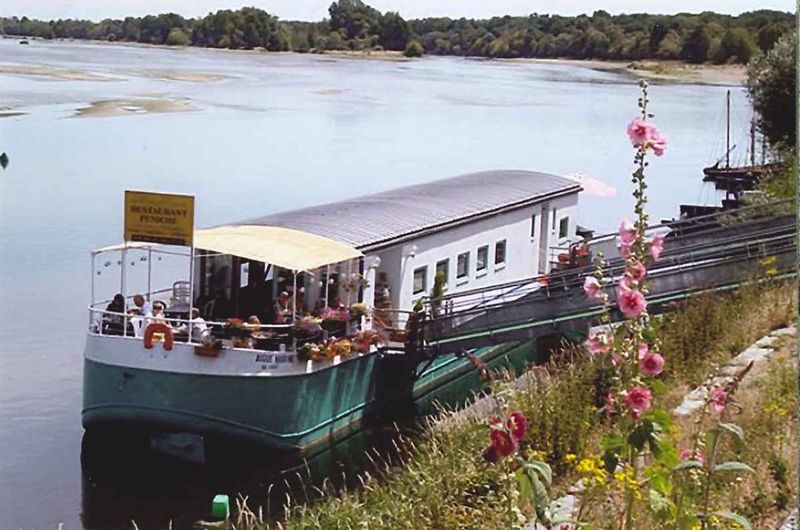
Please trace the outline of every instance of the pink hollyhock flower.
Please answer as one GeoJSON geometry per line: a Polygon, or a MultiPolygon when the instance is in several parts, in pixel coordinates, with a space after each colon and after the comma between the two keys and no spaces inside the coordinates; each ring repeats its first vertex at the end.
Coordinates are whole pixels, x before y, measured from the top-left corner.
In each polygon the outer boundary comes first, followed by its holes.
{"type": "Polygon", "coordinates": [[[491,446],[499,456],[510,456],[516,449],[516,443],[510,434],[504,430],[492,430],[490,435],[491,439],[491,446]]]}
{"type": "Polygon", "coordinates": [[[628,245],[622,244],[618,247],[619,249],[621,258],[626,260],[631,256],[632,252],[632,245],[628,245]]]}
{"type": "Polygon", "coordinates": [[[640,343],[638,350],[638,358],[639,360],[643,359],[646,355],[650,353],[649,345],[646,343],[640,343]]]}
{"type": "Polygon", "coordinates": [[[711,400],[713,408],[718,412],[722,412],[726,407],[729,395],[726,389],[722,387],[715,387],[711,392],[711,400]]]}
{"type": "Polygon", "coordinates": [[[616,410],[617,401],[616,397],[613,393],[609,393],[606,397],[605,402],[605,408],[607,413],[612,413],[616,410]]]}
{"type": "Polygon", "coordinates": [[[654,261],[657,261],[663,251],[664,245],[664,234],[654,234],[652,238],[649,241],[648,248],[650,255],[654,261]]]}
{"type": "Polygon", "coordinates": [[[631,279],[637,282],[641,281],[647,273],[645,266],[638,259],[633,262],[626,267],[626,275],[630,275],[631,279]]]}
{"type": "Polygon", "coordinates": [[[651,405],[652,395],[651,391],[647,387],[638,386],[632,388],[627,391],[625,398],[626,403],[637,418],[640,413],[649,409],[651,405]]]}
{"type": "Polygon", "coordinates": [[[506,423],[506,425],[511,434],[513,439],[518,441],[523,437],[527,429],[528,424],[527,419],[522,412],[516,411],[511,413],[509,418],[506,423]]]}
{"type": "Polygon", "coordinates": [[[643,294],[638,290],[627,288],[621,284],[619,285],[617,291],[617,300],[621,311],[622,311],[626,318],[636,318],[646,311],[647,303],[643,294]]]}
{"type": "Polygon", "coordinates": [[[649,143],[649,147],[653,150],[654,154],[659,157],[663,155],[667,145],[666,141],[661,135],[656,132],[656,138],[652,139],[649,143]]]}
{"type": "Polygon", "coordinates": [[[618,294],[622,291],[628,291],[634,289],[635,287],[633,278],[627,273],[621,277],[617,286],[617,290],[618,294]]]}
{"type": "Polygon", "coordinates": [[[658,138],[658,134],[655,126],[649,123],[643,118],[640,115],[632,120],[627,127],[627,133],[633,146],[639,147],[658,138]]]}
{"type": "Polygon", "coordinates": [[[590,335],[588,341],[588,349],[591,354],[594,355],[608,352],[610,348],[608,337],[606,333],[601,332],[599,333],[595,333],[590,335]]]}
{"type": "Polygon", "coordinates": [[[623,220],[620,225],[619,230],[619,235],[622,245],[632,246],[636,242],[637,236],[637,232],[636,227],[634,223],[628,220],[623,220]]]}
{"type": "Polygon", "coordinates": [[[653,377],[659,375],[663,370],[665,362],[663,358],[660,354],[648,351],[639,361],[640,372],[647,376],[653,377]]]}
{"type": "Polygon", "coordinates": [[[584,283],[583,288],[588,297],[598,299],[602,298],[602,289],[600,283],[596,277],[592,276],[586,276],[584,283]]]}
{"type": "Polygon", "coordinates": [[[704,465],[704,457],[702,453],[693,451],[691,448],[685,448],[680,451],[679,456],[681,461],[693,460],[697,461],[704,465]]]}

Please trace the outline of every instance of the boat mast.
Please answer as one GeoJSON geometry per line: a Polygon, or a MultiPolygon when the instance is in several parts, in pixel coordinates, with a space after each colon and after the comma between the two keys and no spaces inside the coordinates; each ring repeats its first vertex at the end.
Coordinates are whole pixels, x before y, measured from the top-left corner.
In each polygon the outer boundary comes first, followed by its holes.
{"type": "Polygon", "coordinates": [[[751,118],[750,131],[750,138],[751,144],[750,155],[750,159],[751,167],[755,167],[756,163],[755,164],[756,152],[755,154],[756,148],[755,123],[755,117],[751,118]]]}
{"type": "Polygon", "coordinates": [[[728,89],[726,100],[726,151],[726,168],[730,168],[730,99],[731,93],[728,89]]]}

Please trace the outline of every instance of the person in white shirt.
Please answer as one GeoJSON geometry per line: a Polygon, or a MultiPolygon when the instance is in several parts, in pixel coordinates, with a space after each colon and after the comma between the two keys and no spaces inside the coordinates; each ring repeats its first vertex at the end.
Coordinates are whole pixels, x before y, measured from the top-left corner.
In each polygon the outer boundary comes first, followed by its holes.
{"type": "Polygon", "coordinates": [[[140,294],[136,294],[133,299],[134,303],[139,310],[139,314],[143,317],[147,318],[152,316],[153,306],[150,302],[145,300],[144,296],[140,294]]]}
{"type": "Polygon", "coordinates": [[[192,308],[191,312],[192,334],[191,338],[193,342],[202,342],[208,333],[208,327],[205,320],[200,315],[199,308],[192,308]]]}

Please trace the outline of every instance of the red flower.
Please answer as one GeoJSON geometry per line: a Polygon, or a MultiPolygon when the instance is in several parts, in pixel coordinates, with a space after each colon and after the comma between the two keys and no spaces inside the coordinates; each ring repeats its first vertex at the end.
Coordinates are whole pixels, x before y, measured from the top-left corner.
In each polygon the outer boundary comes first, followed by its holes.
{"type": "Polygon", "coordinates": [[[498,459],[499,456],[493,444],[484,450],[483,455],[484,460],[491,463],[495,463],[498,459]]]}
{"type": "Polygon", "coordinates": [[[491,447],[499,456],[509,456],[513,454],[516,449],[516,443],[510,434],[503,430],[494,429],[491,433],[491,447]]]}
{"type": "Polygon", "coordinates": [[[638,418],[640,413],[649,409],[651,405],[652,395],[651,391],[647,387],[637,386],[628,390],[625,399],[628,406],[631,410],[632,415],[634,418],[638,418]]]}
{"type": "Polygon", "coordinates": [[[510,416],[506,423],[506,425],[511,434],[513,439],[517,441],[523,437],[527,429],[527,419],[520,411],[514,411],[510,416]]]}

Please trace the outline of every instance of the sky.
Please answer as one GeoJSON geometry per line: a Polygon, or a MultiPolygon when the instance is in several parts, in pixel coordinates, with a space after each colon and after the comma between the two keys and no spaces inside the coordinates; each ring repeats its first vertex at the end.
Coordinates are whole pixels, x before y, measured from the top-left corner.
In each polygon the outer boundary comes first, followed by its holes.
{"type": "MultiPolygon", "coordinates": [[[[723,13],[734,14],[759,9],[795,11],[794,0],[607,0],[600,2],[579,0],[367,0],[368,4],[382,11],[398,11],[404,18],[420,18],[430,16],[481,18],[506,15],[526,15],[534,12],[566,15],[591,14],[594,10],[603,9],[613,14],[639,12],[667,14],[708,10],[723,13]]],[[[234,9],[248,5],[263,9],[285,20],[320,20],[327,16],[327,9],[332,0],[0,0],[0,16],[24,16],[43,19],[72,18],[86,18],[95,20],[171,12],[175,12],[187,17],[198,17],[219,9],[234,9]]]]}

